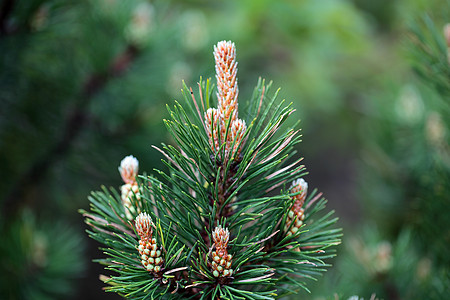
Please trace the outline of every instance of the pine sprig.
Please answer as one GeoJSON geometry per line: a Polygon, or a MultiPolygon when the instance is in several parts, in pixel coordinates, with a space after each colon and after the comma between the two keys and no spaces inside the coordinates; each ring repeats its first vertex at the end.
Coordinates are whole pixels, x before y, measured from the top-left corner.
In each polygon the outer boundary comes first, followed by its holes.
{"type": "MultiPolygon", "coordinates": [[[[442,28],[438,28],[430,16],[426,15],[419,21],[410,25],[411,31],[410,47],[408,47],[409,54],[413,63],[413,68],[424,80],[433,85],[436,89],[444,98],[448,98],[450,95],[450,84],[448,79],[450,76],[448,43],[445,38],[444,33],[442,28]]],[[[445,8],[443,14],[443,15],[448,16],[448,7],[445,14],[445,8]]]]}
{"type": "Polygon", "coordinates": [[[89,235],[104,245],[105,258],[99,261],[114,273],[104,281],[110,286],[105,289],[130,299],[177,298],[208,299],[272,299],[307,288],[305,279],[314,279],[329,266],[324,260],[335,256],[334,247],[340,243],[341,230],[333,227],[337,220],[332,212],[323,213],[326,201],[315,190],[307,196],[307,184],[299,179],[306,173],[293,147],[302,140],[298,130],[286,125],[286,121],[295,110],[277,99],[278,91],[269,97],[271,84],[259,79],[248,108],[249,121],[238,118],[236,65],[234,43],[221,41],[215,49],[216,64],[220,64],[217,108],[211,108],[215,104],[212,96],[213,86],[210,81],[200,79],[196,93],[183,83],[183,105],[177,102],[167,108],[170,118],[163,121],[178,146],[164,145],[156,149],[163,154],[166,170],[155,170],[156,176],[136,176],[137,162],[128,157],[119,170],[125,183],[135,188],[122,188],[122,195],[111,189],[93,193],[90,198],[91,212],[82,212],[91,228],[89,235]]]}

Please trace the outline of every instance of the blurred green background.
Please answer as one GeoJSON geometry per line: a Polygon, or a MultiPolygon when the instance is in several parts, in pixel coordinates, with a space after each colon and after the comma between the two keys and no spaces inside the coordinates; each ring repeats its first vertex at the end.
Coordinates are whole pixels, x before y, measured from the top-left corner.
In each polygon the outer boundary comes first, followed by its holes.
{"type": "Polygon", "coordinates": [[[294,119],[301,119],[303,140],[298,149],[309,172],[305,179],[324,193],[344,229],[344,238],[332,267],[317,283],[311,283],[311,295],[304,291],[291,299],[346,299],[354,295],[368,299],[373,295],[380,299],[439,299],[450,292],[448,246],[450,242],[450,145],[450,73],[443,27],[450,19],[449,1],[411,0],[388,1],[354,0],[289,1],[271,0],[186,1],[102,0],[4,0],[0,5],[0,196],[1,202],[0,299],[119,299],[117,295],[104,293],[98,276],[106,272],[91,260],[102,256],[97,243],[87,238],[82,218],[76,210],[88,207],[87,194],[103,185],[118,187],[122,184],[117,168],[122,158],[131,153],[139,159],[141,172],[163,167],[160,154],[151,148],[152,144],[173,143],[161,120],[168,116],[164,105],[181,98],[182,79],[195,89],[199,77],[214,77],[213,45],[222,39],[236,42],[241,104],[250,97],[259,76],[274,81],[274,87],[281,87],[281,97],[293,102],[297,110],[294,119]]]}

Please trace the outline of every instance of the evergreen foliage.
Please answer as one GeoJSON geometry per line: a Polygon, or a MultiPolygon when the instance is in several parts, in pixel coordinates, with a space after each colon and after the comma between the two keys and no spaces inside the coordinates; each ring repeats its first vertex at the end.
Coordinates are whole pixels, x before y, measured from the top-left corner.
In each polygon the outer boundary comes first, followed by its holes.
{"type": "Polygon", "coordinates": [[[385,211],[378,214],[368,214],[377,221],[383,221],[382,228],[390,235],[396,236],[405,228],[414,232],[414,236],[425,257],[430,254],[438,265],[450,265],[446,249],[449,242],[449,218],[441,212],[450,209],[448,198],[450,190],[450,150],[449,146],[450,118],[449,92],[450,88],[450,67],[448,59],[448,48],[443,31],[443,24],[438,18],[434,21],[427,16],[413,23],[409,43],[406,50],[410,58],[413,69],[418,76],[411,76],[411,80],[405,84],[394,104],[395,110],[386,104],[391,98],[378,100],[377,117],[367,122],[364,128],[371,131],[372,142],[367,141],[366,149],[368,149],[367,164],[377,172],[364,172],[365,183],[363,187],[370,210],[385,211]],[[369,191],[371,185],[382,186],[386,188],[375,193],[369,191]],[[378,199],[383,197],[382,192],[390,203],[378,199]],[[396,208],[389,212],[389,208],[396,208]]]}
{"type": "MultiPolygon", "coordinates": [[[[410,63],[410,72],[406,79],[402,78],[399,91],[393,94],[387,87],[383,95],[373,101],[371,113],[361,124],[363,147],[360,184],[362,200],[365,205],[365,226],[344,241],[345,251],[339,255],[339,260],[336,264],[337,280],[331,284],[340,298],[345,299],[355,294],[367,299],[372,295],[377,299],[446,299],[450,291],[450,261],[448,255],[448,246],[450,242],[450,217],[448,219],[450,186],[450,105],[449,101],[450,81],[450,64],[449,59],[450,39],[446,34],[446,19],[441,19],[436,14],[418,18],[412,22],[404,49],[410,63]]],[[[442,15],[448,16],[448,6],[442,9],[442,15]]]]}
{"type": "Polygon", "coordinates": [[[2,240],[0,247],[0,283],[0,299],[22,299],[37,300],[58,299],[66,297],[75,292],[74,280],[79,278],[85,269],[86,265],[83,259],[84,251],[84,243],[82,235],[68,225],[60,221],[53,223],[46,221],[40,221],[28,210],[24,210],[19,217],[7,225],[1,224],[2,240]]]}
{"type": "MultiPolygon", "coordinates": [[[[121,195],[113,188],[95,192],[90,196],[91,212],[82,211],[90,228],[89,235],[104,245],[103,251],[108,257],[98,260],[114,273],[104,281],[110,285],[106,289],[130,299],[174,298],[227,299],[275,299],[307,288],[306,279],[314,279],[330,265],[325,261],[335,255],[334,246],[340,243],[341,230],[334,227],[336,220],[332,212],[324,212],[326,201],[316,189],[307,194],[307,185],[297,186],[306,170],[295,155],[294,145],[300,142],[299,131],[285,125],[286,120],[295,110],[277,99],[278,90],[271,96],[271,85],[260,79],[248,104],[245,121],[238,118],[236,65],[234,43],[220,42],[215,50],[218,87],[217,98],[213,97],[214,86],[210,80],[199,80],[197,93],[183,85],[184,104],[177,103],[167,107],[170,117],[165,123],[177,146],[163,144],[162,149],[157,148],[163,155],[167,170],[155,170],[156,176],[140,176],[136,181],[139,186],[126,203],[121,195]],[[210,108],[216,103],[220,104],[218,109],[210,108]],[[223,113],[232,106],[231,114],[223,113]],[[294,207],[302,208],[302,212],[294,211],[294,207]]],[[[127,166],[120,166],[122,175],[127,166]]]]}
{"type": "MultiPolygon", "coordinates": [[[[90,252],[81,253],[88,235],[80,237],[75,230],[80,220],[75,209],[88,206],[85,196],[94,186],[119,184],[115,162],[129,152],[138,157],[145,171],[152,166],[164,171],[152,172],[165,188],[176,188],[178,201],[181,183],[172,184],[173,157],[183,165],[190,163],[178,157],[180,146],[165,146],[167,171],[154,151],[148,155],[148,145],[157,141],[172,142],[160,119],[165,107],[161,102],[178,95],[182,77],[190,85],[201,74],[212,76],[208,44],[224,36],[233,38],[240,46],[240,86],[247,101],[256,74],[269,74],[274,81],[283,83],[283,94],[295,100],[293,107],[301,105],[301,110],[289,116],[270,140],[275,143],[299,117],[305,125],[303,133],[309,142],[299,144],[297,134],[291,139],[315,171],[307,178],[332,197],[341,224],[350,223],[342,251],[333,262],[336,278],[329,274],[318,284],[307,284],[313,299],[320,297],[345,299],[356,294],[367,299],[444,299],[450,292],[450,267],[447,252],[449,220],[446,213],[449,209],[449,92],[448,36],[441,30],[449,20],[449,0],[376,1],[367,0],[321,1],[209,1],[87,0],[5,0],[0,5],[0,203],[2,207],[0,219],[0,299],[50,299],[120,297],[101,292],[97,271],[83,272],[83,266],[92,256],[97,257],[97,241],[91,240],[90,252]],[[405,46],[411,65],[399,53],[399,46],[405,46]],[[403,28],[412,17],[411,31],[403,28]],[[360,219],[365,230],[353,224],[360,219]],[[425,11],[428,16],[416,17],[425,11]]],[[[107,190],[115,199],[100,200],[105,205],[117,200],[122,229],[134,234],[129,254],[146,279],[154,274],[142,262],[139,246],[153,247],[153,239],[142,240],[134,229],[134,220],[154,193],[146,184],[155,180],[144,177],[123,184],[118,192],[107,190]]],[[[293,204],[273,240],[283,232],[296,231],[298,220],[301,231],[310,230],[311,211],[290,186],[304,171],[259,197],[278,205],[283,194],[289,192],[293,204]]],[[[255,105],[259,105],[261,90],[255,90],[257,102],[240,101],[238,122],[218,126],[237,134],[223,142],[230,147],[236,136],[235,148],[243,156],[250,147],[249,135],[255,131],[255,105]]],[[[208,274],[234,272],[238,255],[232,249],[238,235],[228,226],[216,232],[215,222],[202,237],[205,245],[213,245],[215,235],[221,249],[231,256],[232,267],[222,270],[212,263],[216,255],[228,260],[216,247],[207,252],[208,274]],[[231,235],[227,243],[221,238],[227,229],[231,235]]],[[[210,102],[203,108],[199,91],[194,93],[201,114],[209,110],[217,122],[220,101],[213,96],[215,90],[210,81],[202,81],[202,95],[210,102]]],[[[206,116],[198,114],[188,88],[186,100],[180,101],[194,127],[203,128],[206,116]]],[[[242,185],[235,195],[240,199],[253,199],[262,173],[242,185]]],[[[201,146],[208,145],[210,154],[217,154],[209,138],[222,138],[218,128],[206,127],[201,146]]],[[[291,148],[285,163],[272,162],[271,170],[294,163],[296,155],[291,148]]],[[[225,224],[236,206],[232,199],[222,209],[225,224]]],[[[266,87],[259,117],[271,101],[273,91],[266,87]]],[[[202,170],[218,168],[215,158],[200,165],[202,170]]],[[[183,268],[183,263],[167,260],[165,255],[158,262],[183,268]]],[[[159,231],[152,229],[156,247],[162,247],[159,231]]],[[[209,198],[211,177],[201,182],[209,198]]],[[[275,274],[268,278],[275,288],[293,286],[277,284],[275,274]]],[[[120,232],[117,228],[107,228],[99,218],[101,230],[120,232]]],[[[230,181],[224,183],[230,191],[240,184],[230,181]]],[[[223,198],[219,188],[216,193],[222,204],[232,195],[223,198]]],[[[177,123],[169,117],[167,125],[177,130],[177,123]]],[[[207,287],[206,283],[189,289],[197,292],[207,287]]],[[[276,98],[268,115],[275,111],[279,102],[276,98]]],[[[268,219],[252,216],[257,224],[268,219]]],[[[252,162],[248,170],[255,172],[258,166],[252,162]]],[[[154,212],[149,212],[156,226],[158,219],[154,212]]],[[[272,182],[262,181],[263,186],[278,182],[273,176],[272,182]]],[[[103,247],[122,251],[116,244],[103,247]]],[[[177,276],[187,270],[169,273],[164,274],[177,276]]],[[[177,235],[180,228],[171,223],[177,235]]],[[[240,179],[241,184],[247,179],[245,173],[240,179]]],[[[192,206],[181,206],[182,213],[192,206]]],[[[118,284],[133,284],[131,279],[118,284]]],[[[271,153],[268,141],[265,153],[271,153]]],[[[270,242],[262,236],[264,246],[270,242]]]]}
{"type": "MultiPolygon", "coordinates": [[[[425,18],[425,22],[417,22],[415,26],[426,25],[415,28],[413,39],[414,43],[409,46],[408,52],[413,54],[413,65],[421,76],[410,81],[402,90],[399,98],[395,100],[395,111],[388,112],[389,108],[384,101],[379,100],[379,118],[370,121],[365,128],[369,129],[383,147],[377,149],[379,155],[386,157],[387,168],[378,167],[377,172],[367,177],[384,182],[384,186],[392,186],[391,192],[396,195],[392,204],[402,207],[401,211],[395,212],[397,221],[393,220],[387,224],[391,230],[397,230],[399,225],[407,224],[415,227],[418,233],[420,228],[430,232],[419,235],[429,240],[424,245],[431,245],[430,237],[440,242],[432,247],[435,253],[440,252],[441,259],[446,259],[443,250],[443,245],[438,245],[445,240],[448,233],[444,230],[438,230],[438,227],[446,228],[446,216],[438,213],[447,207],[445,193],[449,190],[449,177],[450,165],[448,143],[448,136],[449,120],[445,116],[449,114],[448,95],[450,84],[448,80],[443,81],[443,77],[448,79],[449,66],[447,59],[447,48],[437,51],[435,45],[445,44],[442,31],[437,29],[429,18],[425,18]],[[376,125],[381,119],[384,125],[376,125]],[[426,35],[433,38],[424,38],[426,35]],[[434,224],[439,224],[437,228],[434,224]]],[[[371,151],[375,151],[375,146],[370,146],[371,151]]],[[[376,153],[372,152],[373,159],[376,153]]]]}

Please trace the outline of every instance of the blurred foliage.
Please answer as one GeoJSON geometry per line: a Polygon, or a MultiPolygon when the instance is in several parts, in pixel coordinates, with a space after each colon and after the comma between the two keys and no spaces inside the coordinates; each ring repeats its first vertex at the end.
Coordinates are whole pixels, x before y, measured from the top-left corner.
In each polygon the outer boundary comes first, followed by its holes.
{"type": "MultiPolygon", "coordinates": [[[[367,215],[377,222],[383,230],[384,238],[401,239],[401,234],[407,227],[412,233],[411,245],[415,250],[419,258],[410,261],[409,270],[415,270],[414,264],[426,260],[432,270],[429,283],[415,282],[412,278],[402,275],[404,282],[393,282],[393,287],[399,294],[397,298],[410,294],[409,298],[441,299],[448,295],[450,284],[450,261],[447,254],[447,246],[450,242],[450,220],[444,212],[450,209],[449,195],[450,191],[450,149],[449,145],[450,115],[449,94],[450,90],[448,52],[443,30],[446,19],[428,15],[412,24],[410,42],[405,48],[411,59],[411,63],[419,77],[412,76],[403,83],[396,96],[379,98],[372,112],[376,113],[363,124],[364,135],[371,136],[365,142],[362,193],[363,199],[367,200],[367,215]]],[[[446,17],[450,11],[450,6],[442,8],[446,17]]],[[[393,270],[399,271],[400,267],[393,270]]]]}
{"type": "Polygon", "coordinates": [[[337,268],[347,271],[342,275],[337,292],[343,300],[352,295],[361,295],[368,298],[373,294],[380,299],[444,299],[450,282],[443,271],[435,267],[430,257],[421,255],[416,246],[411,231],[402,231],[393,242],[386,241],[386,236],[377,230],[375,225],[371,224],[371,228],[367,227],[363,230],[361,236],[350,237],[346,242],[346,255],[339,259],[337,268]]]}
{"type": "MultiPolygon", "coordinates": [[[[342,121],[341,131],[345,135],[355,113],[347,107],[359,105],[361,95],[373,84],[372,77],[384,67],[380,63],[382,53],[377,53],[370,23],[348,1],[328,1],[321,3],[314,1],[187,1],[94,1],[30,1],[28,5],[16,5],[8,24],[12,33],[2,38],[1,112],[2,120],[0,128],[2,163],[8,176],[2,183],[2,193],[8,195],[22,183],[36,162],[40,162],[48,172],[39,173],[39,180],[58,180],[61,188],[47,195],[63,209],[72,210],[84,197],[84,191],[100,182],[107,184],[117,184],[114,162],[129,153],[136,154],[144,168],[149,170],[158,164],[158,157],[147,155],[147,148],[152,142],[166,139],[159,116],[165,115],[164,105],[170,98],[178,96],[182,78],[192,86],[201,74],[214,74],[209,64],[212,59],[212,50],[208,46],[222,39],[233,39],[240,48],[239,60],[243,66],[238,74],[242,98],[249,98],[255,82],[246,78],[266,77],[283,87],[282,94],[302,108],[299,113],[301,119],[311,125],[306,130],[312,134],[322,134],[345,147],[345,143],[321,128],[319,121],[331,126],[327,121],[338,118],[342,121]],[[67,189],[76,194],[67,194],[67,189]],[[27,153],[32,146],[35,150],[27,153]]],[[[48,191],[40,189],[41,195],[48,191]]]]}
{"type": "Polygon", "coordinates": [[[22,213],[18,218],[8,225],[8,228],[2,228],[2,243],[0,243],[0,293],[1,299],[27,299],[31,300],[60,299],[74,293],[74,285],[75,279],[79,278],[86,266],[86,262],[83,258],[84,243],[81,234],[62,222],[52,223],[48,221],[38,222],[28,209],[22,213]]]}
{"type": "Polygon", "coordinates": [[[324,292],[319,285],[315,300],[320,296],[332,298],[334,294],[343,299],[356,294],[367,299],[373,295],[380,299],[444,299],[450,291],[450,265],[447,248],[450,241],[450,221],[445,212],[450,210],[449,194],[450,190],[450,133],[449,76],[448,45],[443,30],[450,8],[448,4],[433,15],[421,14],[411,21],[402,48],[403,56],[410,65],[410,70],[401,77],[396,74],[384,74],[381,91],[369,94],[370,101],[362,112],[365,116],[358,122],[361,147],[359,167],[359,194],[364,205],[364,230],[348,230],[350,235],[344,242],[343,257],[337,261],[334,277],[326,284],[333,292],[324,292]]]}
{"type": "MultiPolygon", "coordinates": [[[[79,207],[87,208],[86,194],[103,184],[117,186],[121,183],[117,168],[124,155],[133,154],[139,159],[142,170],[161,168],[160,156],[150,150],[150,144],[171,141],[163,127],[162,118],[167,116],[164,104],[180,95],[181,80],[194,87],[200,75],[213,74],[211,45],[222,39],[232,39],[238,47],[240,98],[249,99],[257,76],[274,80],[274,85],[282,87],[281,95],[298,107],[306,142],[298,148],[308,159],[304,164],[316,172],[309,175],[313,186],[323,186],[325,194],[345,222],[374,220],[379,227],[379,237],[395,245],[405,226],[409,227],[419,257],[428,257],[434,266],[441,262],[443,267],[436,273],[448,276],[448,258],[445,254],[449,226],[442,212],[448,209],[449,73],[441,27],[448,21],[449,1],[427,0],[376,1],[364,0],[287,1],[263,0],[204,1],[83,0],[6,0],[1,4],[0,25],[0,161],[1,168],[0,193],[2,236],[7,234],[10,224],[21,221],[22,208],[27,207],[42,220],[58,215],[71,223],[80,219],[76,211],[79,207]],[[411,65],[423,79],[414,78],[411,65]],[[420,20],[424,12],[431,14],[420,20]],[[361,206],[367,214],[360,215],[361,206]]],[[[339,291],[339,281],[331,278],[330,292],[339,291]]]]}

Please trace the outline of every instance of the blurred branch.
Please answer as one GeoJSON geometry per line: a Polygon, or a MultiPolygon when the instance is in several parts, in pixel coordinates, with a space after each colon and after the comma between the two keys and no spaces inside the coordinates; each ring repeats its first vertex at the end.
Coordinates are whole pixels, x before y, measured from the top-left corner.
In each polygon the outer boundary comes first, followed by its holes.
{"type": "Polygon", "coordinates": [[[71,112],[64,123],[64,130],[59,138],[55,142],[53,146],[49,147],[48,151],[33,163],[30,167],[16,182],[4,202],[2,211],[6,217],[13,215],[22,203],[26,201],[26,192],[31,186],[36,185],[45,178],[44,174],[63,156],[68,152],[75,139],[79,136],[88,122],[88,106],[94,96],[102,90],[112,78],[118,77],[124,74],[133,62],[139,53],[138,49],[134,45],[129,45],[124,51],[113,60],[106,72],[90,75],[82,87],[81,94],[81,100],[77,106],[71,112]]]}

